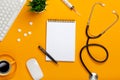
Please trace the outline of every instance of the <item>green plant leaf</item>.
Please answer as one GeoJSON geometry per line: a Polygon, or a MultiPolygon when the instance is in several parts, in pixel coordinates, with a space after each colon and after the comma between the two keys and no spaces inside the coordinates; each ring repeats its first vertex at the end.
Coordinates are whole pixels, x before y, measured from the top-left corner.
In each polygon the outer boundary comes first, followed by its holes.
{"type": "Polygon", "coordinates": [[[40,12],[44,10],[45,10],[46,4],[46,0],[33,0],[29,2],[28,6],[32,6],[31,7],[30,11],[35,12],[40,12]]]}

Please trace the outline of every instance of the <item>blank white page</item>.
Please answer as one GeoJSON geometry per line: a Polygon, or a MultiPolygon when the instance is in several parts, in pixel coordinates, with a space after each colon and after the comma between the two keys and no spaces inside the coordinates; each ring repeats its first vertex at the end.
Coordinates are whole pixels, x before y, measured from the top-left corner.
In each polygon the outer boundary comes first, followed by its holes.
{"type": "MultiPolygon", "coordinates": [[[[76,32],[76,22],[74,21],[60,21],[48,20],[47,22],[47,26],[46,41],[46,49],[47,51],[55,60],[60,61],[75,61],[75,38],[76,34],[75,36],[76,32]]],[[[46,60],[50,61],[51,60],[47,57],[46,56],[46,60]]]]}

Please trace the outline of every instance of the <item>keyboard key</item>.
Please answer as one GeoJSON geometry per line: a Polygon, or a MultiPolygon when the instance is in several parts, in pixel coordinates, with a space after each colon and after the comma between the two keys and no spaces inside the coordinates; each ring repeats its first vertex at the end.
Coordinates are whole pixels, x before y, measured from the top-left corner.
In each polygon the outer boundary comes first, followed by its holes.
{"type": "Polygon", "coordinates": [[[26,0],[11,0],[13,1],[9,0],[0,0],[0,41],[2,41],[7,33],[9,31],[10,27],[19,13],[19,12],[22,8],[26,0]]]}

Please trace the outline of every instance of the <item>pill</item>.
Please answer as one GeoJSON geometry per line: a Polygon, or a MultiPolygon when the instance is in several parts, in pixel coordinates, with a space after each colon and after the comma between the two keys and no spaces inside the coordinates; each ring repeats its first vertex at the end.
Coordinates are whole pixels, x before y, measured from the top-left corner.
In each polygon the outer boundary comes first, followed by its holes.
{"type": "Polygon", "coordinates": [[[28,34],[31,35],[33,33],[30,31],[28,31],[28,34]]]}
{"type": "Polygon", "coordinates": [[[29,26],[30,24],[32,27],[33,23],[34,22],[29,22],[29,26]]]}
{"type": "Polygon", "coordinates": [[[20,42],[22,40],[19,38],[17,38],[17,42],[20,42]]]}
{"type": "Polygon", "coordinates": [[[24,33],[24,37],[25,37],[29,34],[26,33],[24,33]]]}
{"type": "Polygon", "coordinates": [[[18,31],[19,32],[21,32],[23,30],[19,28],[18,31]]]}

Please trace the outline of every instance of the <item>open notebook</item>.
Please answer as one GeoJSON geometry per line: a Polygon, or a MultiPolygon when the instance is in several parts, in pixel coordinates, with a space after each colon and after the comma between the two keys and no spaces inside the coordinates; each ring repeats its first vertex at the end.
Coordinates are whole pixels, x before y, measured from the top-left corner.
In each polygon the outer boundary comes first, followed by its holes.
{"type": "MultiPolygon", "coordinates": [[[[55,60],[60,61],[73,61],[71,62],[75,61],[75,42],[76,26],[76,21],[70,20],[72,21],[69,21],[65,20],[67,21],[57,20],[48,20],[47,22],[47,26],[46,41],[46,49],[47,51],[55,60]]],[[[47,61],[51,61],[50,60],[47,56],[46,59],[47,61]]]]}

